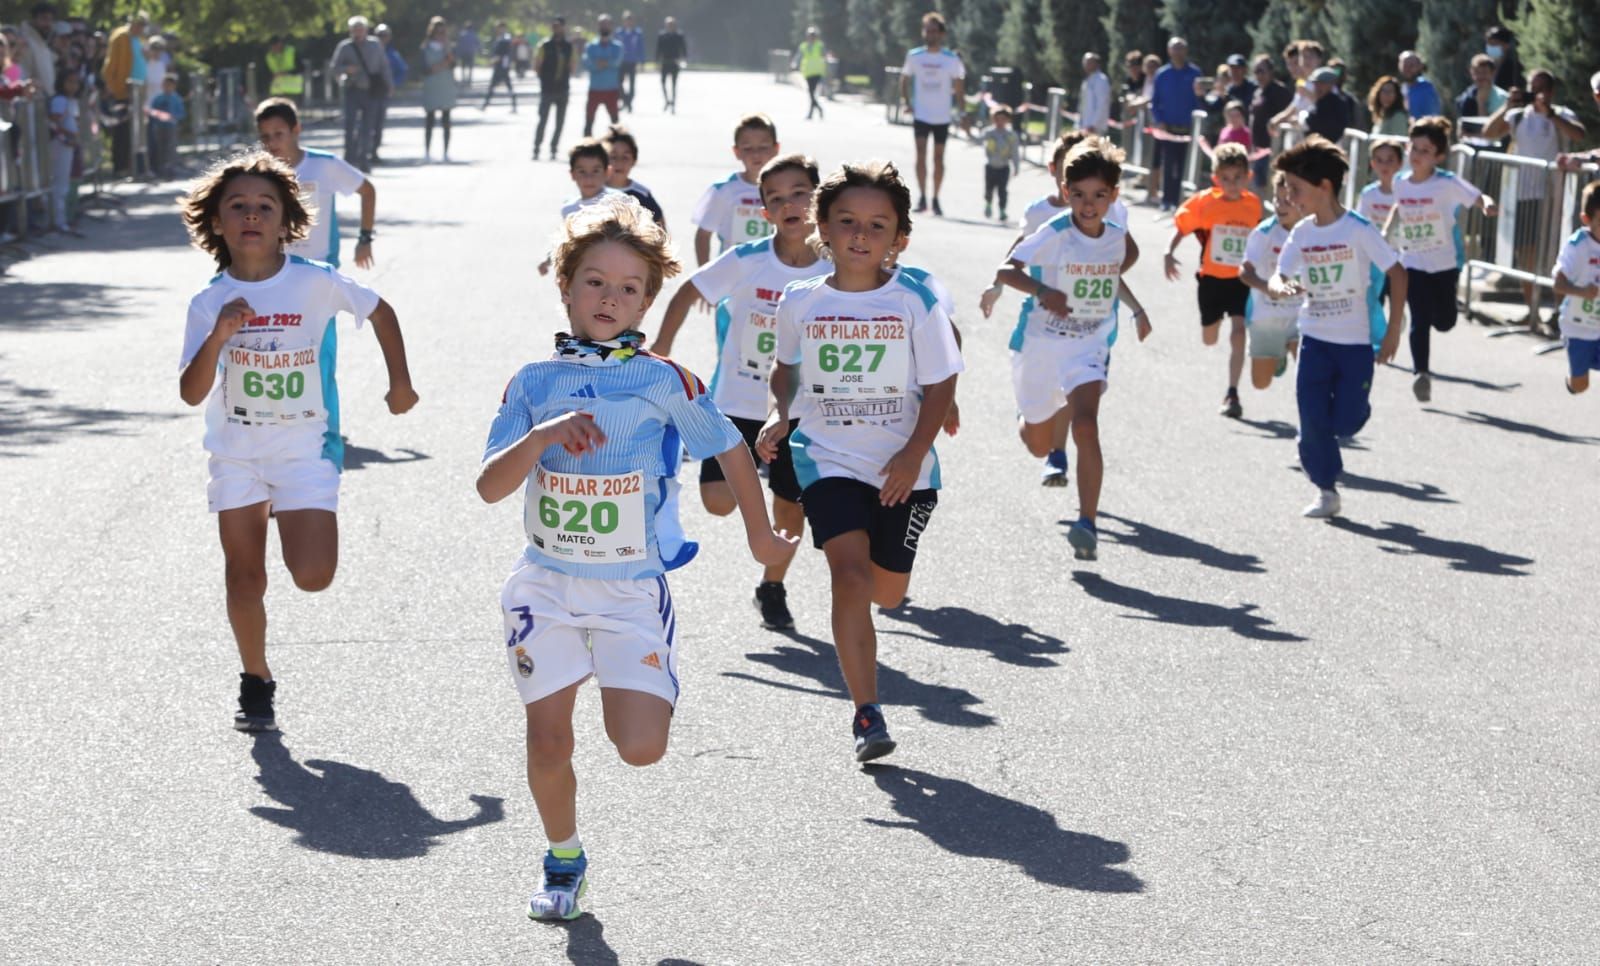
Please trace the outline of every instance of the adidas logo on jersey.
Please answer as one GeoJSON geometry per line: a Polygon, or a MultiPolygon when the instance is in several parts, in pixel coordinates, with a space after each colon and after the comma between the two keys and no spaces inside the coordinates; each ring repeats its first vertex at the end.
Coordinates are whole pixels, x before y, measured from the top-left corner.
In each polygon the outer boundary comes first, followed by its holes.
{"type": "Polygon", "coordinates": [[[592,398],[597,398],[597,394],[592,384],[587,384],[580,389],[570,394],[571,397],[592,398]]]}
{"type": "Polygon", "coordinates": [[[644,657],[640,663],[658,670],[662,669],[661,664],[655,652],[651,652],[644,657]]]}

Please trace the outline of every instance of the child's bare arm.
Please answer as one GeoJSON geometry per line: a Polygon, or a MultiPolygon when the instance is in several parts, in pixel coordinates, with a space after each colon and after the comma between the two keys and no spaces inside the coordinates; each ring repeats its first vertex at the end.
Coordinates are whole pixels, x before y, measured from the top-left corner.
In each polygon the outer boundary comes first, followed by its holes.
{"type": "Polygon", "coordinates": [[[785,563],[794,555],[799,538],[783,532],[775,532],[769,519],[759,478],[747,446],[741,441],[716,457],[738,506],[746,532],[749,549],[757,561],[768,566],[785,563]]]}
{"type": "Polygon", "coordinates": [[[587,413],[571,412],[534,427],[514,444],[488,458],[481,466],[476,485],[480,497],[487,503],[496,503],[522,486],[546,449],[558,445],[575,454],[603,444],[607,438],[587,413]]]}
{"type": "Polygon", "coordinates": [[[1562,296],[1570,296],[1585,299],[1592,299],[1600,297],[1600,284],[1594,284],[1584,287],[1577,286],[1563,271],[1557,270],[1552,288],[1555,294],[1562,296]]]}
{"type": "Polygon", "coordinates": [[[381,299],[369,318],[382,352],[388,373],[389,390],[384,397],[392,414],[400,415],[408,411],[418,402],[418,396],[412,386],[402,333],[394,310],[386,301],[381,299]]]}
{"type": "Polygon", "coordinates": [[[669,355],[676,335],[683,323],[689,311],[702,297],[698,290],[692,282],[682,284],[669,302],[656,338],[651,346],[650,351],[660,355],[669,355]]]}

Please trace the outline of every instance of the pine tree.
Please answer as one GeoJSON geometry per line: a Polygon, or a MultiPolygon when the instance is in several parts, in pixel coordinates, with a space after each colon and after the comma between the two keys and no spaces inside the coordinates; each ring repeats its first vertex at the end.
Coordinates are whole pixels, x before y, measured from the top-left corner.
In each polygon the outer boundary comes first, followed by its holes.
{"type": "MultiPolygon", "coordinates": [[[[1399,52],[1416,47],[1418,32],[1419,0],[1343,0],[1329,6],[1324,19],[1331,56],[1336,56],[1346,61],[1345,90],[1363,103],[1369,89],[1380,77],[1396,74],[1399,52]]],[[[1428,75],[1437,86],[1446,106],[1460,86],[1453,73],[1445,73],[1433,68],[1433,60],[1424,56],[1430,67],[1428,75]]],[[[1449,3],[1467,6],[1467,0],[1443,0],[1449,3]]]]}
{"type": "Polygon", "coordinates": [[[1105,58],[1107,43],[1102,19],[1107,13],[1106,0],[1044,0],[1040,6],[1039,36],[1046,39],[1041,55],[1042,72],[1054,83],[1067,89],[1071,97],[1076,97],[1076,89],[1083,79],[1082,58],[1086,52],[1095,52],[1105,58]]]}
{"type": "Polygon", "coordinates": [[[1268,0],[1266,7],[1249,32],[1254,51],[1272,56],[1280,73],[1284,70],[1281,54],[1284,47],[1293,40],[1310,39],[1331,47],[1328,25],[1324,16],[1324,8],[1320,0],[1268,0]]]}
{"type": "Polygon", "coordinates": [[[1598,65],[1594,53],[1600,49],[1600,17],[1594,12],[1592,3],[1580,3],[1573,0],[1527,0],[1523,14],[1509,23],[1518,34],[1521,59],[1527,70],[1544,69],[1551,71],[1556,79],[1556,103],[1577,110],[1589,132],[1589,142],[1593,143],[1600,132],[1600,114],[1589,92],[1588,78],[1598,65]]]}
{"type": "MultiPolygon", "coordinates": [[[[952,45],[961,52],[968,69],[973,75],[981,75],[997,63],[998,31],[1008,0],[962,0],[959,11],[953,14],[951,22],[952,45]]],[[[975,86],[975,82],[969,82],[969,90],[975,86]]]]}
{"type": "Polygon", "coordinates": [[[1123,56],[1130,50],[1139,50],[1145,53],[1154,52],[1164,57],[1166,36],[1161,27],[1159,15],[1162,4],[1159,0],[1107,0],[1107,9],[1101,21],[1107,38],[1106,62],[1108,73],[1118,78],[1123,56]]]}
{"type": "MultiPolygon", "coordinates": [[[[1470,59],[1483,50],[1483,32],[1490,26],[1500,22],[1499,0],[1421,0],[1419,20],[1416,31],[1416,48],[1427,65],[1427,74],[1438,88],[1447,104],[1470,83],[1470,59]]],[[[1391,62],[1383,73],[1393,73],[1396,65],[1391,62]]]]}
{"type": "Polygon", "coordinates": [[[1253,47],[1249,27],[1259,19],[1267,6],[1267,0],[1165,0],[1160,15],[1160,24],[1171,35],[1183,37],[1189,45],[1190,57],[1200,69],[1208,74],[1230,54],[1238,53],[1248,56],[1253,47]]]}
{"type": "Polygon", "coordinates": [[[1041,47],[1039,27],[1041,0],[1008,0],[999,29],[997,43],[997,56],[1001,64],[1015,68],[1024,80],[1039,83],[1048,82],[1041,56],[1041,47]]]}

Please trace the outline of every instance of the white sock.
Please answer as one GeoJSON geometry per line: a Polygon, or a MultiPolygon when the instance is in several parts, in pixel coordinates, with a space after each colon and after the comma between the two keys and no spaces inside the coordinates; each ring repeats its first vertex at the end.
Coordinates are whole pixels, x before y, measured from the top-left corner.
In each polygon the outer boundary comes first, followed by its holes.
{"type": "Polygon", "coordinates": [[[568,839],[561,841],[551,841],[548,846],[551,851],[562,850],[582,850],[580,838],[576,833],[573,836],[568,839]]]}

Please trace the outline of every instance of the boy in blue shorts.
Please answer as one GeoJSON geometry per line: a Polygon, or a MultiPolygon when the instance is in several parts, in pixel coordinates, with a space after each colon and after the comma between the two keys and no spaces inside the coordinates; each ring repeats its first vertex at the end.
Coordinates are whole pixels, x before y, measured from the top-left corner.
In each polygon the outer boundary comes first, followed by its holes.
{"type": "Polygon", "coordinates": [[[193,244],[215,257],[219,272],[190,302],[181,361],[180,396],[191,407],[206,402],[204,446],[209,455],[208,505],[216,515],[224,555],[228,614],[243,668],[235,727],[242,731],[275,731],[275,681],[266,659],[265,556],[271,518],[277,521],[284,561],[298,588],[320,592],[332,583],[338,559],[337,502],[343,455],[335,365],[337,345],[334,317],[342,311],[371,322],[389,372],[388,408],[398,416],[415,406],[402,335],[393,309],[374,292],[321,263],[285,253],[285,249],[305,237],[310,220],[291,167],[262,151],[222,161],[196,182],[183,203],[183,216],[193,244]]]}
{"type": "MultiPolygon", "coordinates": [[[[718,361],[711,387],[712,401],[732,420],[754,453],[755,440],[768,414],[768,379],[777,344],[775,316],[779,299],[787,284],[826,271],[809,241],[814,228],[810,206],[820,177],[815,161],[799,154],[774,159],[764,166],[758,178],[765,219],[777,228],[774,236],[734,246],[697,271],[670,301],[651,351],[661,355],[670,354],[676,336],[691,308],[701,299],[715,306],[718,361]]],[[[770,464],[768,475],[775,526],[797,537],[803,532],[804,516],[789,446],[785,439],[770,464]]],[[[793,626],[783,582],[788,566],[786,561],[767,567],[753,597],[765,627],[784,630],[793,626]]],[[[701,462],[699,495],[707,511],[718,516],[730,515],[737,506],[718,460],[701,462]]]]}
{"type": "Polygon", "coordinates": [[[1375,361],[1383,364],[1394,358],[1404,323],[1408,279],[1396,253],[1371,223],[1344,208],[1338,198],[1349,165],[1342,149],[1314,133],[1279,156],[1274,165],[1287,176],[1287,199],[1303,216],[1285,242],[1268,293],[1278,299],[1305,297],[1298,318],[1300,349],[1296,388],[1300,420],[1298,449],[1303,470],[1318,490],[1318,498],[1301,512],[1306,518],[1323,519],[1339,514],[1342,506],[1336,485],[1343,466],[1339,441],[1360,431],[1370,416],[1370,392],[1374,371],[1373,332],[1384,331],[1375,361]],[[1392,316],[1385,326],[1379,296],[1385,274],[1390,282],[1392,316]]]}
{"type": "Polygon", "coordinates": [[[1600,180],[1586,185],[1581,196],[1583,228],[1575,232],[1563,246],[1554,269],[1554,293],[1563,297],[1559,319],[1561,333],[1566,346],[1569,363],[1569,374],[1566,380],[1567,391],[1574,394],[1583,392],[1589,387],[1589,370],[1600,368],[1600,180]]]}
{"type": "Polygon", "coordinates": [[[354,257],[357,268],[368,269],[373,265],[372,246],[375,224],[376,190],[363,173],[342,159],[328,152],[300,147],[299,140],[302,129],[294,102],[280,97],[267,99],[258,106],[255,115],[259,140],[269,153],[292,167],[303,195],[310,204],[312,220],[305,237],[289,247],[288,253],[335,266],[340,266],[340,245],[339,224],[335,205],[337,196],[355,194],[361,198],[360,227],[354,257]]]}
{"type": "Polygon", "coordinates": [[[676,471],[683,450],[700,459],[718,458],[741,510],[751,553],[764,565],[792,558],[795,541],[770,529],[758,477],[745,442],[692,374],[664,358],[641,352],[638,327],[665,278],[680,269],[661,228],[635,203],[613,199],[570,217],[553,259],[572,334],[557,333],[553,358],[524,366],[510,381],[492,426],[477,483],[478,495],[491,504],[523,489],[526,550],[501,590],[506,662],[525,708],[528,783],[548,839],[542,883],[527,905],[530,919],[576,919],[586,884],[587,859],[578,835],[572,716],[579,687],[590,677],[598,678],[607,734],[626,763],[643,767],[663,757],[678,692],[676,635],[678,616],[664,573],[692,560],[698,548],[678,528],[676,471]]]}

